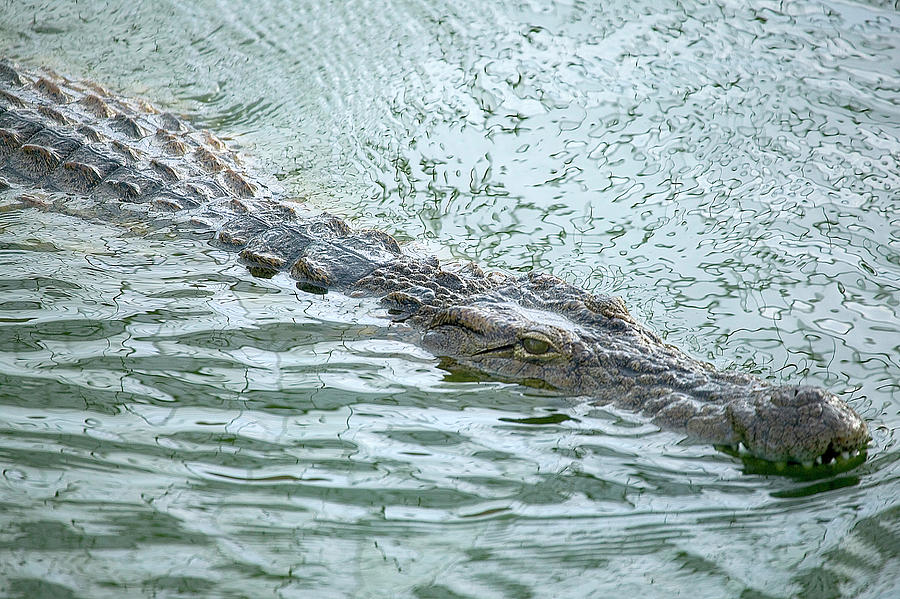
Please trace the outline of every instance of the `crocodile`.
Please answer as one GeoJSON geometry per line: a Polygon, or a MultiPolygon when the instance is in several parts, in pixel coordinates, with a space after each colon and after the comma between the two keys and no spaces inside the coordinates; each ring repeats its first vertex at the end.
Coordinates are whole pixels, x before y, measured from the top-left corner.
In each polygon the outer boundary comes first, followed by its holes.
{"type": "Polygon", "coordinates": [[[632,317],[621,298],[590,293],[549,274],[531,273],[520,276],[482,270],[475,264],[445,263],[401,244],[383,231],[355,228],[329,213],[316,213],[249,171],[238,154],[214,135],[145,102],[111,93],[97,84],[0,60],[0,191],[12,207],[36,207],[125,224],[154,223],[208,235],[212,244],[234,250],[255,276],[287,272],[301,290],[313,293],[337,292],[378,298],[389,317],[450,368],[473,370],[492,378],[551,388],[564,395],[638,412],[660,427],[683,433],[689,438],[780,464],[840,462],[864,453],[869,437],[865,421],[847,404],[825,389],[804,385],[779,385],[742,372],[724,371],[684,353],[632,317]]]}

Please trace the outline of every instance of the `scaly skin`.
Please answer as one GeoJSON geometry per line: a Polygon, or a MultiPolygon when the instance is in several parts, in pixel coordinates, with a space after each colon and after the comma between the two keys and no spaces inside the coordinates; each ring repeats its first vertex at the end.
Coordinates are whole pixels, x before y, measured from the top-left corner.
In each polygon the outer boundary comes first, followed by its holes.
{"type": "Polygon", "coordinates": [[[258,276],[287,271],[303,290],[318,292],[329,290],[380,297],[394,319],[416,332],[423,347],[464,367],[506,380],[550,386],[564,393],[640,411],[664,428],[680,431],[700,441],[733,446],[743,444],[752,454],[766,460],[807,462],[844,457],[865,447],[869,437],[864,421],[848,406],[827,391],[814,387],[777,386],[749,375],[718,370],[679,351],[632,318],[621,299],[590,294],[549,275],[530,274],[520,278],[484,272],[473,264],[445,267],[436,258],[413,255],[384,232],[354,229],[333,215],[308,213],[297,203],[281,199],[262,182],[245,171],[238,156],[208,132],[197,131],[170,114],[161,114],[147,104],[112,95],[94,84],[70,80],[51,73],[30,72],[0,60],[0,191],[14,187],[23,203],[83,216],[127,223],[165,224],[214,234],[214,243],[239,252],[240,259],[258,276]]]}

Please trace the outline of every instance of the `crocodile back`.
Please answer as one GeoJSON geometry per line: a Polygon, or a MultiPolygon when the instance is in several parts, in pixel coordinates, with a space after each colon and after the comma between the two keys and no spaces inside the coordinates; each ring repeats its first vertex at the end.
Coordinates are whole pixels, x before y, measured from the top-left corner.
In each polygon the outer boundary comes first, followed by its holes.
{"type": "Polygon", "coordinates": [[[198,130],[177,116],[157,109],[148,103],[114,95],[95,83],[69,79],[49,71],[32,72],[0,59],[0,191],[12,187],[48,192],[55,204],[86,202],[96,206],[116,207],[132,214],[175,212],[207,206],[216,201],[240,204],[241,200],[271,197],[269,189],[245,169],[238,155],[208,131],[198,130]]]}

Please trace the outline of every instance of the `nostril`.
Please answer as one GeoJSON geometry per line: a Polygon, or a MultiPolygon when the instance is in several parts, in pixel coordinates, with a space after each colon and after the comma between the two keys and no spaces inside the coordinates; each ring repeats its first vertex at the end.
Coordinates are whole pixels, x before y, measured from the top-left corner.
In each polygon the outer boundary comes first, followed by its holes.
{"type": "Polygon", "coordinates": [[[793,388],[794,393],[793,398],[795,405],[801,405],[827,402],[831,394],[821,388],[810,386],[798,386],[793,388]]]}

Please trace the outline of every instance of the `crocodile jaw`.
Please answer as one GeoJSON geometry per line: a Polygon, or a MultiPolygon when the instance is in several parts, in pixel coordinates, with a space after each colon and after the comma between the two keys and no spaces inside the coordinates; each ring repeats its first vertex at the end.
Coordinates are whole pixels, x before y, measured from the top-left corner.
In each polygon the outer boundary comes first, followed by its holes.
{"type": "Polygon", "coordinates": [[[833,458],[853,453],[865,447],[870,437],[866,423],[852,408],[828,391],[813,386],[783,386],[774,387],[755,393],[748,398],[734,400],[725,407],[736,437],[752,455],[766,460],[778,462],[786,461],[808,463],[821,458],[826,462],[833,458]]]}

